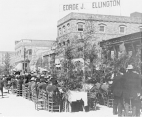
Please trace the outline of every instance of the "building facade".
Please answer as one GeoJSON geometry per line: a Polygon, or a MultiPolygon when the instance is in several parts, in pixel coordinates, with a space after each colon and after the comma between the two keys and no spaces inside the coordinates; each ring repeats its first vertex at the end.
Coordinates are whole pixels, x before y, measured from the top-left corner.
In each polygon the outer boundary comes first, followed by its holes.
{"type": "Polygon", "coordinates": [[[56,50],[55,52],[56,48],[57,45],[56,40],[52,45],[51,49],[42,53],[43,58],[44,68],[45,68],[49,71],[51,71],[51,69],[53,69],[55,62],[56,50]]]}
{"type": "Polygon", "coordinates": [[[57,32],[58,34],[57,39],[58,45],[62,47],[63,46],[74,41],[81,38],[79,34],[86,30],[87,27],[88,29],[87,25],[89,26],[90,24],[90,28],[94,28],[93,29],[94,38],[97,38],[99,41],[106,40],[113,38],[118,37],[129,34],[133,33],[138,32],[141,30],[142,30],[142,18],[140,14],[142,13],[131,13],[130,17],[122,16],[101,15],[95,14],[76,13],[71,13],[59,20],[57,26],[57,32]]]}
{"type": "Polygon", "coordinates": [[[23,39],[19,41],[16,41],[15,44],[15,63],[17,66],[18,68],[19,66],[19,70],[25,71],[29,71],[31,66],[35,66],[37,62],[37,61],[41,56],[42,58],[42,53],[48,50],[50,50],[51,47],[53,42],[55,41],[49,40],[33,40],[27,39],[23,39]]]}
{"type": "Polygon", "coordinates": [[[126,35],[119,37],[114,38],[100,42],[100,46],[101,46],[103,50],[104,45],[106,47],[108,47],[108,52],[107,56],[104,57],[105,61],[107,59],[114,59],[114,55],[117,58],[119,58],[123,50],[124,51],[125,51],[128,56],[131,57],[135,57],[136,61],[135,59],[135,62],[139,62],[136,67],[141,67],[141,70],[138,72],[141,72],[142,74],[142,62],[141,64],[142,60],[142,30],[141,32],[131,33],[133,34],[126,35]]]}
{"type": "MultiPolygon", "coordinates": [[[[69,44],[75,43],[76,45],[77,40],[79,40],[85,38],[85,35],[90,34],[93,38],[89,41],[95,41],[99,42],[103,40],[106,40],[114,38],[124,36],[122,35],[126,35],[137,32],[142,31],[142,20],[141,13],[135,12],[130,14],[130,17],[126,16],[121,16],[103,15],[95,14],[77,13],[71,13],[59,20],[57,24],[57,39],[56,39],[58,47],[59,48],[63,51],[63,48],[67,46],[69,44]]],[[[56,57],[57,59],[62,58],[63,55],[61,54],[56,57]]]]}

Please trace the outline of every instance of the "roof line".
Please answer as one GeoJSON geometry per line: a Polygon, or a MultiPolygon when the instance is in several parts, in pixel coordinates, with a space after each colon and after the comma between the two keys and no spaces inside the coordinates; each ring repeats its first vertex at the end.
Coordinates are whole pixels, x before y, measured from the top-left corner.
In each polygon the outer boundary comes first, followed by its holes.
{"type": "Polygon", "coordinates": [[[38,41],[57,41],[55,40],[43,40],[37,39],[39,40],[35,39],[22,39],[20,40],[15,40],[18,41],[25,40],[38,41]]]}

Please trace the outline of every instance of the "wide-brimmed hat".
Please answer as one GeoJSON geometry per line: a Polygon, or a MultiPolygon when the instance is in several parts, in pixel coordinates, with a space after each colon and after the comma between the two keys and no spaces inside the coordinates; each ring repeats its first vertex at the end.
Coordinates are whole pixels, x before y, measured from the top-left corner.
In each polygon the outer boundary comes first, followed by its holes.
{"type": "Polygon", "coordinates": [[[33,77],[32,76],[31,81],[35,81],[35,78],[33,77]]]}
{"type": "Polygon", "coordinates": [[[133,65],[128,65],[127,69],[133,69],[133,65]]]}

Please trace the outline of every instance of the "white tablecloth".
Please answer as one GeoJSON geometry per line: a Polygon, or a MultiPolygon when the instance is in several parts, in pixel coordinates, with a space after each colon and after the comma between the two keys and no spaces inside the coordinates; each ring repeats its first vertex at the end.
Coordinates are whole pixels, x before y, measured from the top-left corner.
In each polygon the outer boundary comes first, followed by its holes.
{"type": "Polygon", "coordinates": [[[84,106],[87,106],[88,105],[87,98],[87,92],[73,91],[68,91],[67,95],[68,93],[68,101],[71,102],[75,101],[80,100],[82,99],[84,102],[84,106]]]}

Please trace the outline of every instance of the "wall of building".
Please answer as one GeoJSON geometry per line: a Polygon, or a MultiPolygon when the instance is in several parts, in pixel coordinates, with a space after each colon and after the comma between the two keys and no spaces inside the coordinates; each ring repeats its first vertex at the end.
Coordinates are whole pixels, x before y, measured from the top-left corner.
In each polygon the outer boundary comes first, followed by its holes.
{"type": "Polygon", "coordinates": [[[22,39],[24,40],[16,41],[15,44],[15,64],[22,63],[24,62],[24,58],[28,63],[28,67],[29,66],[35,65],[39,57],[41,57],[43,52],[48,50],[50,49],[52,45],[55,41],[49,40],[28,40],[22,39]],[[25,54],[25,59],[24,57],[25,54]]]}
{"type": "Polygon", "coordinates": [[[93,23],[94,37],[95,37],[100,41],[109,39],[133,33],[138,32],[141,30],[142,30],[142,19],[140,18],[130,17],[120,16],[116,16],[100,15],[90,14],[76,13],[72,13],[59,20],[58,23],[57,27],[58,31],[58,35],[57,39],[58,43],[63,43],[60,45],[64,45],[63,42],[68,40],[72,41],[75,39],[80,38],[80,33],[78,30],[78,23],[80,22],[84,23],[84,29],[86,26],[87,22],[91,22],[92,25],[93,23]],[[98,31],[100,30],[100,26],[103,26],[101,25],[105,26],[105,30],[104,32],[98,31]],[[125,31],[124,33],[120,33],[120,27],[125,27],[125,31]],[[70,24],[70,26],[68,29],[67,25],[70,24]],[[66,31],[65,32],[63,27],[65,27],[66,31]],[[60,35],[60,30],[58,29],[61,29],[61,33],[60,35]]]}

